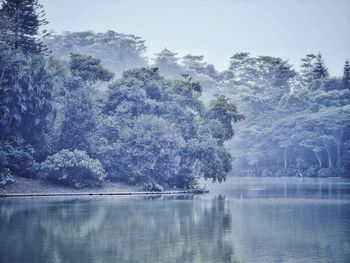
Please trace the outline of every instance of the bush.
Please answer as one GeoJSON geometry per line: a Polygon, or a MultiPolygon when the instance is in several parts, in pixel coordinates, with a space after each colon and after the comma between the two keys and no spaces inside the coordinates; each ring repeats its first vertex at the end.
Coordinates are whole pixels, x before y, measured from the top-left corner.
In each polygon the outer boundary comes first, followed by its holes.
{"type": "Polygon", "coordinates": [[[319,169],[318,173],[318,177],[332,177],[334,176],[334,172],[332,168],[321,168],[323,169],[319,169]]]}
{"type": "Polygon", "coordinates": [[[321,168],[323,169],[319,169],[318,173],[318,177],[346,177],[348,173],[347,169],[343,168],[321,168]]]}
{"type": "Polygon", "coordinates": [[[278,169],[276,173],[275,174],[276,177],[290,177],[299,176],[301,175],[300,171],[296,168],[288,167],[290,168],[282,168],[278,169]]]}
{"type": "Polygon", "coordinates": [[[90,158],[86,152],[78,150],[71,151],[64,149],[57,153],[48,157],[44,162],[40,164],[39,168],[41,172],[47,173],[47,178],[78,188],[86,186],[95,186],[100,184],[105,178],[106,174],[101,164],[98,160],[90,158]]]}
{"type": "Polygon", "coordinates": [[[3,170],[8,169],[10,173],[16,175],[26,177],[35,177],[35,172],[34,167],[36,163],[33,157],[34,153],[34,148],[30,145],[23,145],[21,141],[17,140],[15,141],[0,141],[0,170],[5,171],[3,170]]]}
{"type": "Polygon", "coordinates": [[[15,181],[9,169],[7,168],[5,168],[0,170],[0,187],[10,184],[14,183],[15,181]]]}
{"type": "Polygon", "coordinates": [[[160,185],[156,183],[151,182],[148,182],[141,184],[141,190],[146,191],[159,192],[163,192],[164,188],[160,185]]]}
{"type": "Polygon", "coordinates": [[[319,168],[313,167],[306,169],[304,173],[305,177],[317,177],[319,168]]]}

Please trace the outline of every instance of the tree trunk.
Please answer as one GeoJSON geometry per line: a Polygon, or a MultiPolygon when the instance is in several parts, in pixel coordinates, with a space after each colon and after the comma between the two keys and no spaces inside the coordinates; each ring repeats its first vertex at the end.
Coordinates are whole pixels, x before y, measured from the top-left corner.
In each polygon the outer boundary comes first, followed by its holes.
{"type": "Polygon", "coordinates": [[[319,163],[320,168],[322,168],[322,161],[321,157],[317,155],[317,153],[313,151],[314,154],[319,163]]]}
{"type": "Polygon", "coordinates": [[[337,153],[337,166],[340,167],[341,165],[341,147],[343,135],[343,126],[340,130],[340,133],[338,139],[336,143],[337,153]]]}
{"type": "Polygon", "coordinates": [[[331,158],[331,154],[327,144],[325,140],[326,139],[323,139],[323,143],[325,147],[327,153],[328,161],[328,166],[329,168],[333,168],[333,166],[331,158]]]}
{"type": "Polygon", "coordinates": [[[288,164],[287,163],[287,148],[284,148],[284,168],[287,168],[288,164]]]}

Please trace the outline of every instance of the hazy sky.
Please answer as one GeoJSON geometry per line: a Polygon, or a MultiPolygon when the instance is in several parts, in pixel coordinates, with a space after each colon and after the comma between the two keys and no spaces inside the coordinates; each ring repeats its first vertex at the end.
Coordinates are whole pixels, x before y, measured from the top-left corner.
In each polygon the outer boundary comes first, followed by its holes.
{"type": "Polygon", "coordinates": [[[144,38],[148,47],[147,56],[153,57],[153,54],[166,47],[182,56],[188,54],[203,54],[206,60],[221,70],[227,68],[230,56],[236,52],[250,52],[255,55],[265,55],[278,56],[288,59],[294,64],[299,64],[301,57],[308,53],[316,53],[321,52],[332,75],[341,75],[344,61],[350,58],[350,0],[41,0],[46,10],[49,23],[48,29],[54,29],[57,34],[65,30],[71,31],[92,30],[98,32],[103,32],[107,30],[114,30],[119,32],[135,34],[144,38]]]}

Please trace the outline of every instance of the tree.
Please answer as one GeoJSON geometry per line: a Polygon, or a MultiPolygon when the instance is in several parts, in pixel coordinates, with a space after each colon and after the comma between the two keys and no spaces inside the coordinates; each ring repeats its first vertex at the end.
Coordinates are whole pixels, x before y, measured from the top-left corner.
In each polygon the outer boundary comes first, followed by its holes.
{"type": "Polygon", "coordinates": [[[342,77],[342,79],[344,88],[349,89],[350,89],[350,64],[348,60],[347,60],[344,65],[343,79],[342,77]]]}
{"type": "Polygon", "coordinates": [[[144,184],[148,182],[162,184],[160,185],[168,184],[174,178],[178,176],[179,172],[180,152],[185,142],[175,125],[160,117],[152,116],[140,116],[135,121],[132,127],[125,127],[120,134],[118,150],[117,155],[119,156],[114,173],[125,178],[124,180],[134,183],[144,184]]]}
{"type": "Polygon", "coordinates": [[[329,77],[328,70],[325,65],[321,55],[320,53],[316,56],[316,60],[314,66],[313,72],[316,79],[321,79],[329,77]]]}
{"type": "Polygon", "coordinates": [[[53,81],[51,73],[44,57],[30,54],[25,55],[20,49],[11,49],[1,41],[0,43],[0,136],[1,152],[2,157],[0,163],[0,172],[7,169],[12,174],[24,176],[34,176],[34,169],[32,169],[36,161],[42,160],[50,150],[50,143],[48,137],[49,130],[51,125],[49,117],[52,111],[52,99],[53,81]]]}
{"type": "Polygon", "coordinates": [[[4,43],[13,43],[14,41],[14,37],[12,33],[15,29],[16,24],[15,23],[15,17],[18,15],[10,17],[9,15],[1,11],[3,10],[0,7],[0,41],[4,43]]]}
{"type": "Polygon", "coordinates": [[[229,80],[233,80],[233,81],[238,83],[240,82],[244,82],[248,84],[249,75],[251,75],[252,71],[253,66],[254,68],[254,59],[250,58],[250,57],[249,53],[243,52],[241,53],[237,53],[233,55],[230,59],[230,65],[227,73],[226,74],[226,78],[229,80]]]}
{"type": "Polygon", "coordinates": [[[245,103],[244,103],[251,112],[252,110],[254,116],[257,116],[278,106],[283,96],[291,91],[290,82],[295,76],[296,74],[291,65],[284,59],[266,56],[250,57],[249,53],[238,53],[231,56],[230,66],[226,76],[228,83],[236,88],[245,89],[239,94],[237,91],[238,100],[244,99],[245,103]]]}
{"type": "Polygon", "coordinates": [[[0,45],[0,74],[2,77],[0,80],[0,103],[1,107],[0,116],[0,125],[1,129],[0,136],[1,140],[7,140],[13,137],[18,138],[37,147],[44,145],[48,126],[48,116],[52,109],[52,104],[51,106],[53,82],[44,57],[32,55],[25,56],[20,50],[10,50],[4,45],[0,45]]]}
{"type": "Polygon", "coordinates": [[[193,138],[187,142],[182,151],[181,158],[181,169],[179,178],[173,178],[177,181],[177,185],[181,187],[186,186],[196,185],[197,178],[203,177],[203,178],[221,182],[225,180],[227,173],[231,171],[233,158],[226,148],[219,144],[217,140],[209,136],[206,135],[193,138]]]}
{"type": "Polygon", "coordinates": [[[90,86],[98,81],[109,81],[114,75],[102,66],[100,60],[88,56],[76,54],[72,54],[70,65],[70,69],[72,76],[67,82],[69,93],[66,104],[64,119],[61,126],[61,132],[57,147],[59,149],[68,149],[72,150],[76,149],[83,150],[90,152],[89,143],[89,139],[95,130],[97,121],[95,112],[96,108],[93,97],[93,93],[90,86]]]}
{"type": "Polygon", "coordinates": [[[232,122],[240,121],[243,116],[237,112],[235,105],[229,102],[227,98],[219,97],[207,111],[198,98],[201,92],[201,87],[199,83],[191,81],[190,77],[185,75],[185,80],[167,80],[159,75],[158,69],[152,68],[142,68],[128,71],[124,73],[122,78],[108,86],[108,96],[103,108],[104,118],[103,126],[98,128],[99,139],[92,139],[95,144],[94,149],[112,178],[125,180],[135,183],[153,183],[184,188],[191,188],[196,186],[198,177],[202,177],[223,181],[231,168],[231,156],[223,145],[224,141],[233,136],[232,122]],[[215,131],[215,125],[223,127],[221,131],[215,131]],[[207,126],[208,120],[212,124],[207,126]]]}
{"type": "Polygon", "coordinates": [[[71,74],[75,77],[80,77],[83,81],[93,83],[97,81],[110,81],[114,77],[113,73],[106,69],[101,65],[101,60],[92,57],[92,56],[77,54],[71,54],[70,67],[71,74]]]}
{"type": "Polygon", "coordinates": [[[108,31],[104,33],[95,33],[91,31],[84,31],[82,32],[66,32],[60,35],[51,35],[45,39],[45,43],[54,56],[64,60],[69,61],[72,53],[75,54],[77,53],[91,56],[100,59],[103,65],[120,77],[124,71],[134,68],[143,67],[147,65],[144,55],[145,51],[146,51],[145,40],[135,35],[125,34],[112,31],[108,31]]]}
{"type": "Polygon", "coordinates": [[[222,133],[218,138],[221,143],[232,138],[234,134],[232,123],[240,121],[244,119],[244,115],[240,114],[237,109],[237,108],[234,104],[230,102],[229,98],[223,95],[219,95],[221,96],[216,96],[216,99],[212,101],[209,109],[206,114],[206,118],[209,120],[218,120],[221,124],[223,128],[222,133]]]}
{"type": "MultiPolygon", "coordinates": [[[[248,53],[238,53],[231,57],[231,65],[226,75],[227,87],[224,94],[235,101],[240,109],[243,109],[247,118],[236,126],[237,133],[230,144],[232,154],[238,157],[234,169],[240,170],[239,175],[243,174],[260,176],[265,175],[288,175],[292,176],[299,175],[316,176],[324,174],[333,175],[344,175],[349,166],[348,142],[350,137],[348,124],[349,120],[348,106],[350,102],[350,94],[349,89],[344,89],[344,82],[339,78],[330,78],[321,56],[310,54],[305,57],[300,72],[295,72],[290,65],[281,59],[261,56],[256,58],[250,57],[248,53]]],[[[218,138],[221,131],[225,130],[214,120],[206,124],[214,137],[218,138]]]]}
{"type": "Polygon", "coordinates": [[[47,23],[38,1],[22,0],[1,0],[0,17],[0,120],[0,138],[2,159],[0,163],[0,173],[4,170],[17,175],[34,176],[33,167],[36,161],[43,159],[50,150],[50,143],[48,139],[48,135],[51,125],[49,116],[52,111],[52,102],[53,80],[47,61],[41,54],[45,51],[45,46],[37,39],[38,31],[40,26],[47,23]]]}
{"type": "Polygon", "coordinates": [[[120,120],[124,120],[128,121],[137,116],[148,113],[151,109],[151,105],[148,103],[152,100],[158,101],[158,100],[162,99],[164,90],[164,79],[161,78],[156,68],[150,69],[142,68],[124,72],[122,78],[108,86],[108,95],[107,100],[103,108],[103,113],[115,116],[118,119],[120,115],[125,117],[120,120]]]}
{"type": "Polygon", "coordinates": [[[91,91],[82,85],[76,90],[71,91],[67,100],[66,105],[65,113],[63,123],[62,121],[60,136],[57,147],[58,149],[62,149],[75,150],[73,149],[83,150],[89,152],[89,138],[93,133],[96,127],[96,118],[94,112],[94,106],[95,106],[91,97],[91,91]]]}
{"type": "MultiPolygon", "coordinates": [[[[40,26],[48,24],[47,20],[45,18],[45,13],[42,6],[38,0],[3,0],[0,12],[0,16],[8,19],[12,25],[7,27],[6,34],[5,42],[10,48],[15,49],[20,48],[26,54],[32,53],[39,54],[47,51],[45,46],[38,36],[40,26]]],[[[43,37],[47,35],[47,33],[44,29],[43,33],[43,37]]]]}
{"type": "Polygon", "coordinates": [[[301,59],[302,63],[301,66],[300,77],[303,84],[307,85],[311,83],[315,78],[314,66],[316,58],[316,55],[312,54],[309,54],[304,57],[306,58],[301,59]]]}
{"type": "Polygon", "coordinates": [[[202,55],[200,56],[190,55],[191,54],[184,56],[182,60],[183,62],[183,63],[187,69],[192,70],[198,73],[202,73],[206,65],[203,61],[204,56],[202,55]]]}
{"type": "Polygon", "coordinates": [[[182,63],[184,66],[184,71],[192,77],[201,82],[201,84],[205,84],[206,80],[205,76],[207,76],[211,78],[209,80],[221,81],[223,79],[212,64],[209,64],[203,61],[204,57],[203,55],[192,55],[191,54],[184,56],[182,59],[182,63]]]}

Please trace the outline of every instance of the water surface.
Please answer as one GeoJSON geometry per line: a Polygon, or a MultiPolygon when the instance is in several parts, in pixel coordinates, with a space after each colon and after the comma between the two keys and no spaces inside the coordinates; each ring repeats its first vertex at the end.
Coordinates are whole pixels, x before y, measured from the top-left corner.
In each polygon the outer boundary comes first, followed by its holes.
{"type": "Polygon", "coordinates": [[[112,197],[60,198],[54,197],[0,199],[0,262],[141,262],[306,262],[350,262],[350,180],[337,178],[329,179],[291,178],[230,178],[222,185],[203,182],[211,192],[206,195],[143,197],[112,197]]]}

